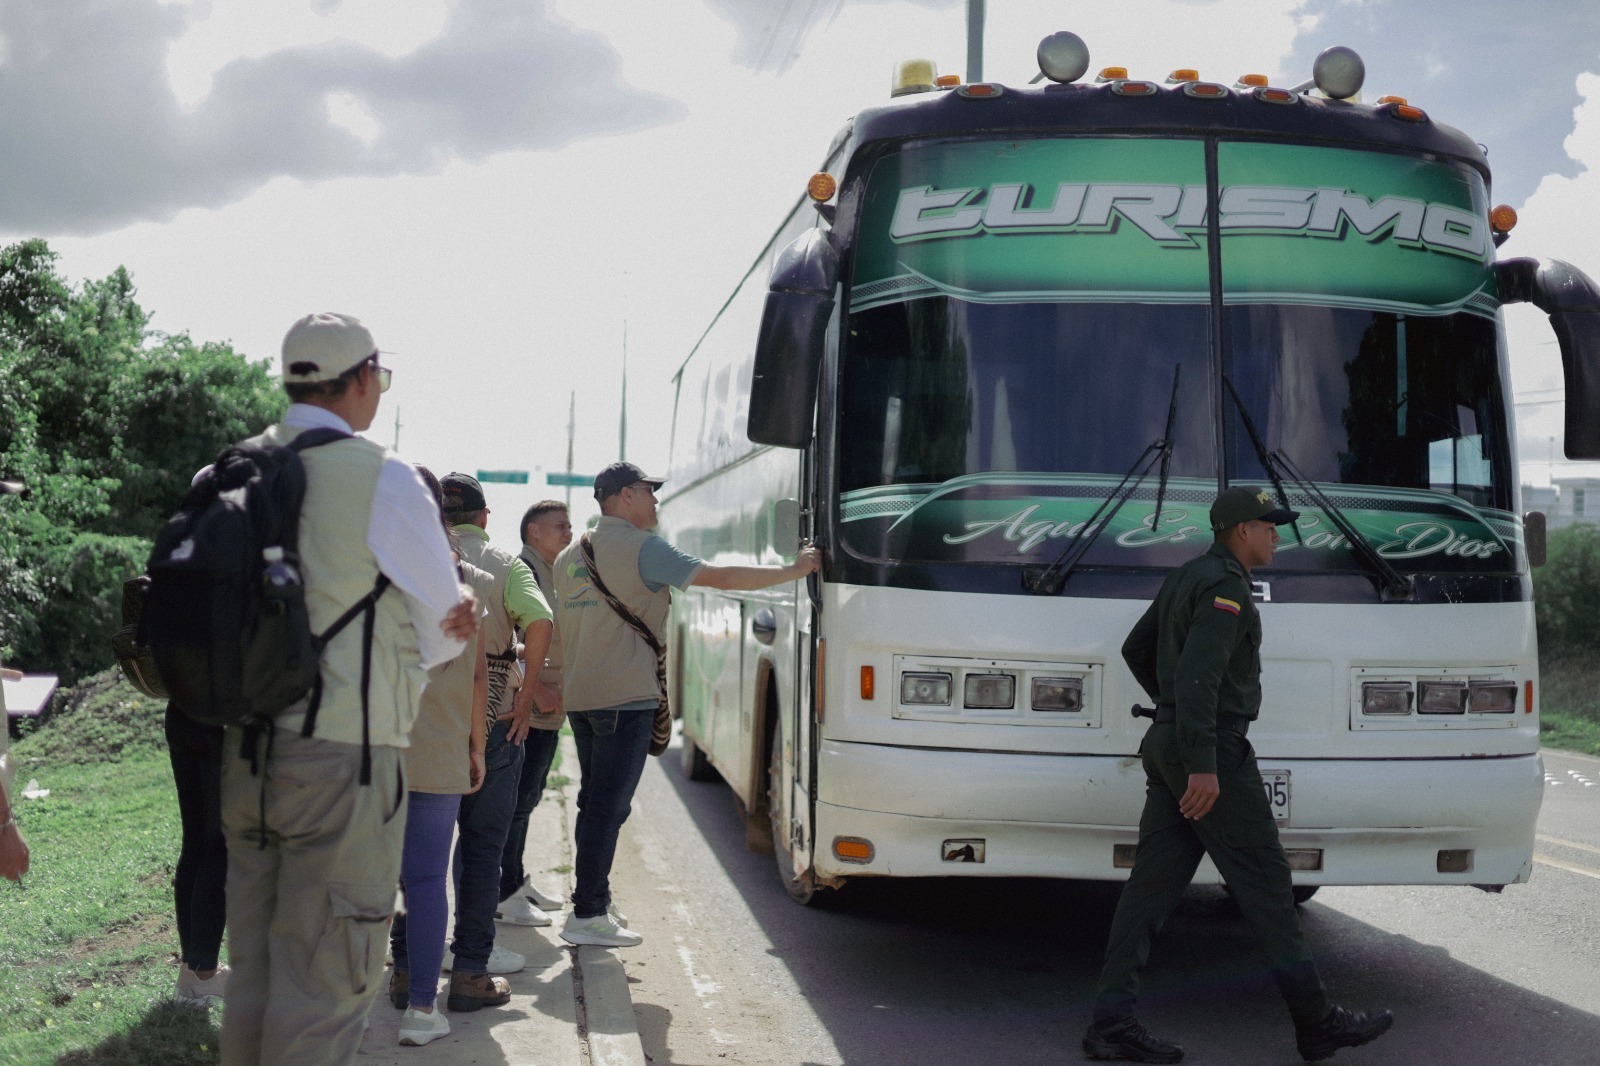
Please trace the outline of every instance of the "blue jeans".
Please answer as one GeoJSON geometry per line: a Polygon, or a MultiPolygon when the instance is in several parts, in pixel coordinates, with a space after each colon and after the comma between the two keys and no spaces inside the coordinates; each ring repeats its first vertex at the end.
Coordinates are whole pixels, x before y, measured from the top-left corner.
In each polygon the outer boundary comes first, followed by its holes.
{"type": "Polygon", "coordinates": [[[527,876],[523,861],[529,817],[540,801],[559,741],[559,730],[532,729],[524,742],[524,756],[514,811],[501,860],[500,900],[509,899],[527,876]]]}
{"type": "Polygon", "coordinates": [[[456,919],[451,949],[455,956],[454,972],[484,973],[495,939],[494,915],[499,901],[500,862],[514,808],[523,757],[523,747],[508,742],[509,721],[496,721],[486,740],[486,776],[480,791],[462,797],[458,819],[459,833],[453,864],[456,890],[456,919]]]}
{"type": "Polygon", "coordinates": [[[410,984],[410,1006],[432,1008],[436,995],[448,914],[445,880],[449,865],[451,839],[462,797],[456,794],[432,794],[413,791],[408,793],[408,813],[400,877],[405,891],[407,910],[395,917],[391,931],[391,947],[396,972],[415,972],[420,976],[410,984]],[[409,932],[418,937],[415,946],[408,942],[409,932]]]}
{"type": "Polygon", "coordinates": [[[166,710],[164,726],[177,795],[182,835],[179,857],[174,876],[174,897],[182,961],[195,971],[216,969],[225,926],[227,863],[227,849],[221,823],[221,779],[223,728],[198,723],[169,703],[166,710]]]}
{"type": "Polygon", "coordinates": [[[630,710],[614,709],[569,713],[581,772],[575,827],[576,856],[575,865],[574,915],[581,920],[605,914],[611,904],[609,877],[621,826],[626,820],[648,753],[655,711],[651,708],[630,710]]]}

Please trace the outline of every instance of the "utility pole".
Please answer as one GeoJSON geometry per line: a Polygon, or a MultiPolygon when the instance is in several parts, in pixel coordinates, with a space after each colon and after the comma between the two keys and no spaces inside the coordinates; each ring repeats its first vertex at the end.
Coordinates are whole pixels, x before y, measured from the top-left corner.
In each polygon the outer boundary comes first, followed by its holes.
{"type": "Polygon", "coordinates": [[[627,323],[624,319],[622,337],[622,372],[621,405],[619,421],[619,461],[626,461],[626,417],[627,381],[627,323]]]}
{"type": "Polygon", "coordinates": [[[568,446],[566,460],[566,469],[567,479],[565,500],[570,515],[571,503],[571,477],[573,473],[573,452],[575,432],[575,389],[569,393],[568,446]]]}
{"type": "Polygon", "coordinates": [[[967,64],[965,80],[969,83],[983,82],[983,43],[986,8],[986,0],[967,0],[967,64]]]}

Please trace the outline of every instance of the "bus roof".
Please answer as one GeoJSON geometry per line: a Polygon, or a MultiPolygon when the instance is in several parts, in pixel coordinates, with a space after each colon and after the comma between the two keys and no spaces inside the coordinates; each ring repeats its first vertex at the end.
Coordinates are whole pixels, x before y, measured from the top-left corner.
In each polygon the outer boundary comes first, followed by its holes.
{"type": "Polygon", "coordinates": [[[1051,84],[1021,88],[1001,87],[996,96],[965,95],[962,90],[938,90],[906,96],[857,114],[853,128],[856,149],[872,141],[951,136],[1152,135],[1288,140],[1362,149],[1393,149],[1447,156],[1471,165],[1489,179],[1489,165],[1481,147],[1460,131],[1423,117],[1419,120],[1401,118],[1398,104],[1367,105],[1278,90],[1225,88],[1211,98],[1188,95],[1183,85],[1158,86],[1153,83],[1134,83],[1150,87],[1141,95],[1120,95],[1111,82],[1099,84],[1051,84]],[[1271,93],[1289,97],[1290,103],[1275,103],[1263,98],[1271,93]]]}

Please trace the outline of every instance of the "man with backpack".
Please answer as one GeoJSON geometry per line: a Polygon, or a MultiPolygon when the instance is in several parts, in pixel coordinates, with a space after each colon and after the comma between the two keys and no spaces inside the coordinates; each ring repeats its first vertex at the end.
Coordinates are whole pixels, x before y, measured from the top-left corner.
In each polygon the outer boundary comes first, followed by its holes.
{"type": "MultiPolygon", "coordinates": [[[[412,467],[379,445],[355,436],[336,436],[299,452],[306,487],[298,519],[298,573],[276,561],[264,577],[271,584],[302,581],[312,634],[327,635],[354,606],[365,606],[358,624],[343,625],[321,646],[313,691],[270,720],[226,729],[222,778],[223,822],[228,847],[227,924],[231,972],[220,1054],[224,1065],[348,1063],[358,1051],[366,1013],[383,968],[389,922],[394,912],[405,824],[406,785],[402,759],[428,667],[453,659],[476,629],[478,605],[458,579],[435,502],[412,467]]],[[[326,429],[344,435],[369,429],[390,378],[368,329],[347,314],[312,314],[293,324],[282,344],[282,378],[291,403],[285,418],[259,438],[267,445],[287,446],[303,433],[326,429]]]]}

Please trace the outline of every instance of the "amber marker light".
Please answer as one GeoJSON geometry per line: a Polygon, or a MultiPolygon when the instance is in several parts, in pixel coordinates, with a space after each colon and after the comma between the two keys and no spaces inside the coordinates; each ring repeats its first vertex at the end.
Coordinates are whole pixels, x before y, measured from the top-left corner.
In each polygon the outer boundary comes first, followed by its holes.
{"type": "Polygon", "coordinates": [[[845,837],[836,837],[833,843],[833,850],[836,858],[842,861],[865,864],[872,861],[875,854],[875,848],[871,842],[863,838],[845,837]]]}
{"type": "Polygon", "coordinates": [[[860,668],[860,695],[863,700],[870,701],[875,698],[875,674],[874,667],[870,665],[865,665],[860,668]]]}
{"type": "Polygon", "coordinates": [[[1117,66],[1109,66],[1102,69],[1097,76],[1097,81],[1106,82],[1126,79],[1128,75],[1127,67],[1117,66]]]}
{"type": "Polygon", "coordinates": [[[1491,210],[1489,217],[1492,229],[1497,232],[1508,233],[1517,225],[1518,215],[1514,208],[1508,205],[1498,205],[1491,210]]]}
{"type": "Polygon", "coordinates": [[[935,85],[939,88],[951,88],[961,84],[961,75],[951,74],[938,75],[935,81],[935,85]]]}
{"type": "Polygon", "coordinates": [[[1405,104],[1409,102],[1406,97],[1395,95],[1386,95],[1379,98],[1377,102],[1378,105],[1395,104],[1405,104]]]}
{"type": "Polygon", "coordinates": [[[1267,76],[1255,73],[1249,73],[1240,76],[1236,84],[1241,87],[1247,87],[1251,88],[1262,87],[1266,87],[1269,83],[1267,76]]]}
{"type": "Polygon", "coordinates": [[[1525,697],[1525,714],[1532,714],[1534,707],[1534,685],[1533,680],[1529,679],[1525,681],[1524,691],[1525,697]]]}
{"type": "Polygon", "coordinates": [[[1168,85],[1198,81],[1200,76],[1197,69],[1189,68],[1179,68],[1171,72],[1166,80],[1168,85]]]}
{"type": "Polygon", "coordinates": [[[1423,122],[1427,120],[1427,115],[1422,109],[1402,103],[1390,105],[1391,113],[1396,117],[1409,122],[1423,122]]]}
{"type": "Polygon", "coordinates": [[[820,203],[830,201],[837,191],[837,182],[833,176],[825,172],[819,172],[810,177],[807,183],[807,192],[813,200],[820,203]]]}

